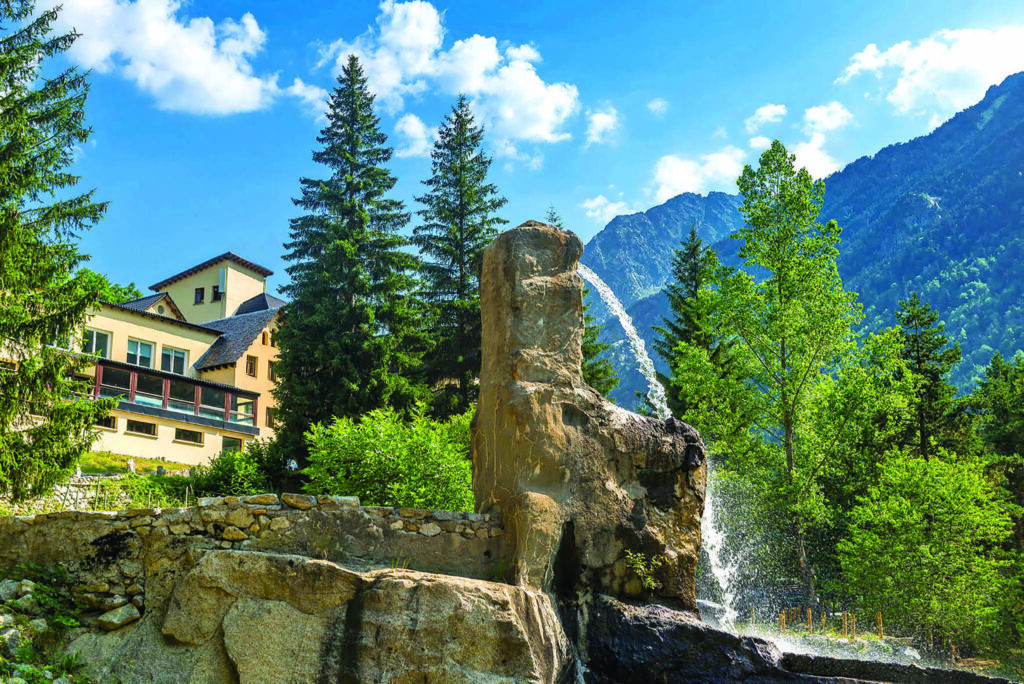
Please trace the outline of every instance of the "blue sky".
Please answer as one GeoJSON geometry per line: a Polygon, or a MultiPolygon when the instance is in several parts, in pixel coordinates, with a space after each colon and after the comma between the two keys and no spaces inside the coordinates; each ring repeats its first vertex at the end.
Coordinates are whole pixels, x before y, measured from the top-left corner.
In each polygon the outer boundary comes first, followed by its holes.
{"type": "Polygon", "coordinates": [[[313,2],[301,4],[234,0],[64,0],[63,22],[83,34],[68,57],[93,73],[87,116],[95,136],[80,149],[75,169],[110,207],[107,217],[82,239],[92,267],[120,282],[134,281],[144,290],[150,284],[228,249],[274,270],[271,291],[286,282],[282,253],[300,177],[323,175],[311,159],[323,98],[348,53],[360,55],[378,99],[378,113],[397,153],[391,168],[399,179],[395,194],[412,209],[429,171],[430,136],[460,92],[466,92],[487,129],[493,180],[509,200],[503,215],[515,226],[554,205],[569,227],[587,241],[615,214],[646,209],[682,191],[735,190],[735,177],[771,138],[779,137],[813,173],[823,177],[862,155],[927,132],[956,112],[981,98],[987,87],[1024,68],[1024,4],[1017,2],[701,2],[313,2]]]}

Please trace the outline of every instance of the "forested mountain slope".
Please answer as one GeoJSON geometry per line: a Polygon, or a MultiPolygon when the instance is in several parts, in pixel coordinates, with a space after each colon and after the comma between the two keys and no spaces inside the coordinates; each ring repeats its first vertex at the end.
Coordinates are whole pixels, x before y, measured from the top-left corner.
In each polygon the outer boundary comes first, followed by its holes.
{"type": "MultiPolygon", "coordinates": [[[[965,357],[952,378],[964,390],[970,389],[981,366],[986,365],[995,349],[1009,356],[1024,345],[1024,72],[990,88],[981,102],[962,112],[926,136],[884,148],[875,155],[859,159],[827,178],[822,220],[835,218],[843,229],[839,265],[846,287],[859,293],[865,312],[865,329],[876,329],[894,324],[893,313],[899,300],[915,290],[944,317],[948,336],[962,346],[965,357]]],[[[705,241],[715,245],[725,263],[736,266],[736,243],[727,237],[740,223],[738,196],[712,192],[706,197],[685,193],[643,213],[617,217],[588,243],[583,261],[611,285],[635,317],[637,329],[650,341],[650,328],[667,310],[666,299],[658,293],[669,276],[672,251],[693,224],[705,241]]],[[[622,344],[614,351],[623,382],[613,395],[623,405],[633,405],[633,392],[644,388],[622,344]]],[[[610,322],[605,338],[618,341],[622,334],[616,323],[610,322]]]]}

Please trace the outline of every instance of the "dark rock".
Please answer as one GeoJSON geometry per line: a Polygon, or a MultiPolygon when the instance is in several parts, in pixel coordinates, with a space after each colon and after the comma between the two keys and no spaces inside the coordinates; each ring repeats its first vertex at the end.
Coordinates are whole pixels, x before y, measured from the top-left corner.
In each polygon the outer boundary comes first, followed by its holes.
{"type": "Polygon", "coordinates": [[[781,663],[787,670],[808,675],[840,677],[870,681],[883,681],[895,684],[1011,684],[1009,679],[987,677],[963,670],[951,670],[866,660],[844,659],[802,654],[785,654],[781,663]]]}

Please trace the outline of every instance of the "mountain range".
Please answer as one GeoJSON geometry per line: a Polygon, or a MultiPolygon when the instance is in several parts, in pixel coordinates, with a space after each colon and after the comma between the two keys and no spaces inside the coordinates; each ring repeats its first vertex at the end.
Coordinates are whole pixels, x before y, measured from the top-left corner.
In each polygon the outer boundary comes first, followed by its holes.
{"type": "MultiPolygon", "coordinates": [[[[942,316],[948,337],[960,345],[964,355],[951,380],[968,392],[996,349],[1009,357],[1024,346],[1024,73],[1019,73],[990,88],[979,103],[959,113],[927,135],[890,146],[855,161],[825,179],[826,192],[820,220],[836,219],[843,230],[838,266],[846,288],[858,293],[865,315],[863,330],[877,330],[894,324],[899,301],[915,291],[942,316]]],[[[662,289],[670,277],[671,253],[694,225],[703,240],[714,247],[725,265],[739,266],[737,241],[728,238],[742,223],[739,196],[714,191],[706,196],[684,193],[644,212],[616,217],[587,243],[582,260],[615,291],[650,347],[652,328],[669,310],[662,289]]],[[[613,344],[612,357],[622,380],[612,395],[621,405],[635,406],[637,392],[647,388],[623,339],[623,330],[591,292],[592,311],[606,326],[601,338],[613,344]]],[[[661,371],[665,362],[654,358],[661,371]]]]}

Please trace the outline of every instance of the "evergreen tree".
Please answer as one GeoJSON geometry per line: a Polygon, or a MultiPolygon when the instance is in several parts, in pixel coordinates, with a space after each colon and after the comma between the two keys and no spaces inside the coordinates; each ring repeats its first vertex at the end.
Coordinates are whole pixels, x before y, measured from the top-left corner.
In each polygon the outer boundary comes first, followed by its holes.
{"type": "Polygon", "coordinates": [[[65,349],[73,344],[98,296],[97,286],[75,270],[85,258],[77,251],[76,234],[90,227],[102,217],[107,204],[93,202],[93,192],[71,193],[79,178],[66,171],[73,161],[73,148],[87,140],[91,131],[82,124],[88,86],[85,76],[72,66],[51,77],[43,70],[49,59],[68,51],[77,34],[53,35],[50,31],[58,10],[46,10],[34,16],[31,0],[0,1],[0,263],[0,491],[17,501],[44,493],[69,473],[79,457],[94,442],[94,422],[109,411],[112,401],[73,401],[88,391],[90,385],[74,377],[88,366],[88,359],[74,357],[65,349]]]}
{"type": "MultiPolygon", "coordinates": [[[[664,288],[669,304],[671,317],[662,317],[663,326],[651,326],[655,333],[653,348],[670,367],[681,343],[695,346],[710,353],[713,360],[720,360],[726,346],[714,338],[708,326],[706,307],[702,309],[707,300],[700,299],[700,293],[713,279],[720,268],[717,254],[698,237],[695,227],[691,226],[689,235],[674,252],[671,263],[672,279],[664,288]]],[[[684,387],[679,387],[672,377],[658,372],[658,379],[666,389],[667,401],[673,415],[683,416],[690,407],[689,394],[684,387]]]]}
{"type": "Polygon", "coordinates": [[[590,290],[587,286],[583,291],[584,303],[584,333],[582,343],[582,372],[584,381],[602,395],[606,397],[619,384],[619,377],[610,359],[606,353],[611,344],[600,342],[600,334],[605,326],[596,324],[596,320],[590,313],[590,304],[587,300],[590,290]]]}
{"type": "Polygon", "coordinates": [[[952,447],[953,423],[957,422],[956,388],[946,381],[951,369],[961,360],[961,352],[958,344],[950,346],[937,312],[921,301],[916,291],[907,299],[900,302],[900,309],[895,314],[903,335],[903,356],[916,381],[915,424],[907,441],[913,441],[920,456],[928,458],[933,454],[937,445],[952,447]]]}
{"type": "Polygon", "coordinates": [[[467,98],[461,95],[439,130],[432,152],[432,174],[424,183],[430,190],[416,200],[424,206],[417,213],[423,223],[415,228],[412,241],[423,253],[424,296],[433,309],[435,325],[432,334],[435,344],[425,357],[425,375],[430,386],[443,385],[439,396],[435,397],[435,412],[441,415],[464,413],[474,401],[481,360],[481,321],[479,291],[479,270],[483,249],[497,236],[497,227],[507,222],[495,214],[507,201],[486,178],[492,161],[482,150],[484,129],[476,123],[467,98]]]}
{"type": "MultiPolygon", "coordinates": [[[[605,397],[619,384],[619,377],[610,359],[606,353],[611,344],[600,342],[600,335],[605,326],[597,324],[596,318],[591,315],[590,288],[585,286],[583,293],[584,309],[584,333],[582,343],[582,372],[584,381],[605,397]]],[[[545,222],[564,231],[563,221],[553,205],[549,205],[545,215],[545,222]]]]}
{"type": "Polygon", "coordinates": [[[279,344],[278,383],[275,390],[282,427],[278,434],[287,454],[304,457],[303,433],[314,423],[326,423],[335,417],[353,417],[385,405],[408,411],[419,391],[409,379],[417,370],[424,343],[421,308],[414,297],[418,259],[405,249],[410,242],[398,234],[409,218],[400,201],[386,197],[397,181],[384,166],[393,155],[373,109],[373,99],[356,56],[350,57],[330,98],[326,124],[316,141],[322,146],[312,157],[330,172],[326,178],[301,178],[301,197],[292,201],[306,213],[292,220],[285,256],[291,281],[282,289],[292,300],[284,307],[277,337],[279,344]]]}

